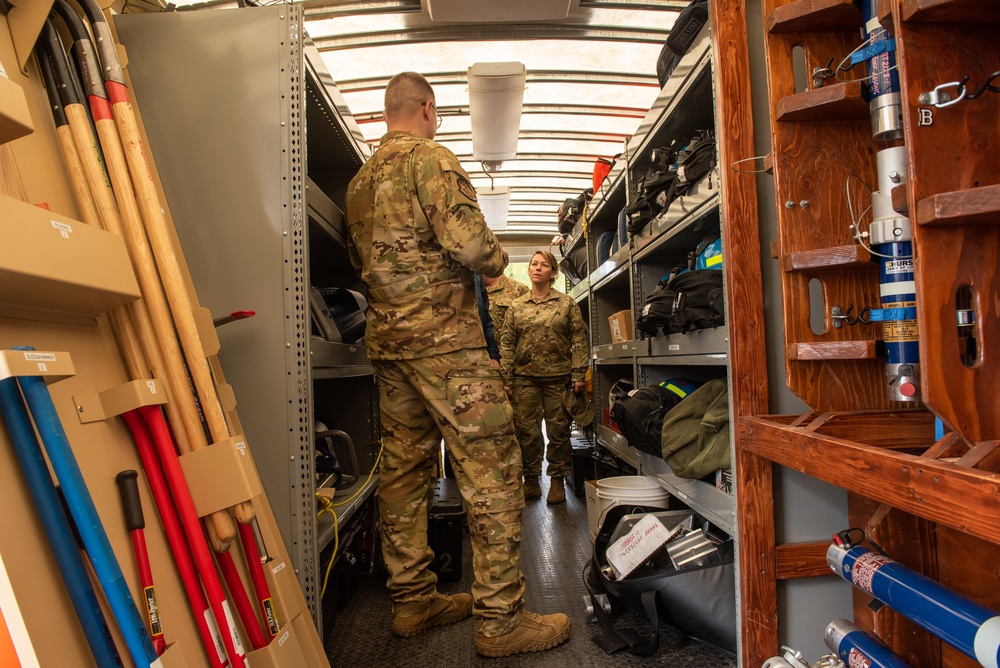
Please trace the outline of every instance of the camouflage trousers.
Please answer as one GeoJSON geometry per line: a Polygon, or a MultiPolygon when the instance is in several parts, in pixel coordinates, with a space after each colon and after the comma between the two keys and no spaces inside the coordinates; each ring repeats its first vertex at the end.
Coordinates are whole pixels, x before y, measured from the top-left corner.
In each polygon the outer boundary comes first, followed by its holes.
{"type": "Polygon", "coordinates": [[[520,445],[524,476],[539,476],[541,472],[543,446],[541,425],[544,417],[548,442],[545,452],[548,465],[547,472],[550,477],[564,477],[570,474],[572,452],[570,438],[571,417],[562,405],[562,396],[570,378],[568,375],[551,378],[514,377],[512,384],[512,398],[516,435],[520,445]]]}
{"type": "Polygon", "coordinates": [[[476,632],[491,636],[506,634],[516,625],[523,600],[525,582],[520,567],[521,520],[524,505],[520,454],[513,430],[511,406],[484,347],[411,360],[373,361],[378,382],[383,449],[379,491],[383,557],[389,572],[388,586],[396,614],[412,614],[423,609],[436,592],[437,577],[429,568],[434,556],[427,540],[429,501],[432,497],[440,442],[443,437],[467,509],[475,581],[472,588],[476,632]]]}

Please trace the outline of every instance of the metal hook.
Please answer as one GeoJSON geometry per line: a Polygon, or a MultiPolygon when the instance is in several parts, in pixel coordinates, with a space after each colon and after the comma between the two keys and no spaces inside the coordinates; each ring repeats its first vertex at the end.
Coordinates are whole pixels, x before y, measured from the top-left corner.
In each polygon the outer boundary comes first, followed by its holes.
{"type": "Polygon", "coordinates": [[[831,57],[829,61],[825,67],[813,67],[813,78],[812,82],[814,88],[818,88],[822,86],[825,79],[834,77],[836,73],[831,68],[835,57],[831,57]]]}
{"type": "Polygon", "coordinates": [[[769,154],[767,154],[760,156],[755,156],[738,160],[731,163],[730,168],[733,171],[740,174],[747,174],[766,173],[767,169],[766,168],[754,170],[740,170],[735,168],[735,165],[742,163],[766,159],[769,154]]]}
{"type": "Polygon", "coordinates": [[[845,312],[838,306],[831,307],[831,315],[832,323],[835,328],[840,328],[843,323],[852,326],[859,323],[866,324],[872,324],[869,316],[871,308],[866,306],[855,316],[851,315],[854,307],[851,303],[845,312]]]}

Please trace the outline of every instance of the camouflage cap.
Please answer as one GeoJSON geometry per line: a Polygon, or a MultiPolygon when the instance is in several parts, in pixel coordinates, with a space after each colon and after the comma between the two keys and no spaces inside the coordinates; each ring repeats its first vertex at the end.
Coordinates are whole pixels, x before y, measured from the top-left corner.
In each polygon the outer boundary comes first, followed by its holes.
{"type": "Polygon", "coordinates": [[[596,409],[589,397],[582,393],[575,393],[571,386],[564,391],[562,398],[562,403],[565,409],[580,426],[586,426],[592,423],[596,415],[596,409]]]}

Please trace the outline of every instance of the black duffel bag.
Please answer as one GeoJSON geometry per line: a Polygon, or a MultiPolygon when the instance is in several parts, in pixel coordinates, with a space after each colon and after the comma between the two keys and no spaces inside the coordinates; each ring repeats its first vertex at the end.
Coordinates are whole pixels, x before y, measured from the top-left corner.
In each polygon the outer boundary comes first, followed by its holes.
{"type": "Polygon", "coordinates": [[[658,385],[639,388],[630,394],[617,400],[610,412],[611,419],[616,423],[629,444],[644,452],[662,457],[662,426],[666,413],[681,401],[682,397],[666,388],[658,385]]]}
{"type": "MultiPolygon", "coordinates": [[[[690,637],[735,655],[737,644],[734,551],[732,540],[727,540],[718,545],[718,555],[707,564],[677,571],[661,550],[653,554],[648,561],[622,580],[611,580],[606,574],[608,563],[606,552],[619,521],[626,515],[641,512],[663,512],[662,508],[628,505],[619,505],[608,510],[598,532],[586,581],[590,594],[605,593],[609,598],[647,615],[656,635],[644,639],[631,629],[612,629],[609,618],[596,600],[594,608],[603,629],[593,640],[608,653],[623,649],[640,656],[652,656],[659,648],[658,622],[663,622],[690,637]]],[[[706,527],[708,523],[692,511],[676,511],[691,514],[694,527],[706,527]]],[[[705,533],[720,534],[716,529],[705,533]]]]}

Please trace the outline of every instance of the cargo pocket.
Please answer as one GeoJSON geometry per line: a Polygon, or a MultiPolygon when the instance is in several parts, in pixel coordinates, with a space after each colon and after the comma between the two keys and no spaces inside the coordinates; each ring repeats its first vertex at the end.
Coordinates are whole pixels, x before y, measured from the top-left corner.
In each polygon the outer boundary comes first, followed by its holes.
{"type": "Polygon", "coordinates": [[[503,388],[502,382],[496,372],[491,369],[480,367],[454,369],[448,372],[446,378],[446,386],[447,398],[453,409],[457,428],[465,440],[490,438],[500,436],[512,436],[512,410],[503,388]]]}
{"type": "Polygon", "coordinates": [[[522,525],[520,521],[520,514],[524,507],[523,492],[518,484],[518,488],[496,491],[478,492],[472,496],[472,520],[476,533],[484,538],[488,545],[501,545],[520,542],[522,525]]]}

